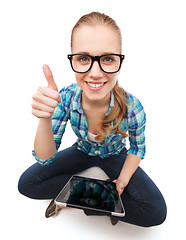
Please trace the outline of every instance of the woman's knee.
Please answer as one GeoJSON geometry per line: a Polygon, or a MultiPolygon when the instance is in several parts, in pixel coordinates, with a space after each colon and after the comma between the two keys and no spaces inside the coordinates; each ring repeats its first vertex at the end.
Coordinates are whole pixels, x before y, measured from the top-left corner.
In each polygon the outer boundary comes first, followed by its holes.
{"type": "Polygon", "coordinates": [[[165,201],[163,197],[162,196],[160,200],[159,198],[159,201],[152,202],[149,207],[149,213],[147,218],[146,219],[146,224],[145,222],[144,227],[150,227],[160,225],[166,220],[167,212],[167,207],[165,201]]]}
{"type": "Polygon", "coordinates": [[[37,166],[38,165],[34,164],[23,173],[20,178],[18,182],[18,190],[21,194],[30,198],[35,198],[34,193],[37,187],[37,185],[39,182],[39,178],[36,177],[34,173],[37,166]]]}
{"type": "Polygon", "coordinates": [[[137,222],[140,226],[145,227],[151,227],[155,226],[160,225],[165,221],[167,214],[167,208],[166,203],[163,196],[159,190],[158,188],[156,191],[150,192],[152,193],[145,196],[144,196],[143,200],[137,209],[137,215],[138,217],[137,222]]]}
{"type": "Polygon", "coordinates": [[[32,197],[29,195],[31,195],[30,186],[32,185],[29,180],[25,173],[23,173],[20,178],[18,182],[18,191],[23,195],[28,197],[32,197]]]}
{"type": "Polygon", "coordinates": [[[28,192],[26,190],[26,185],[24,183],[22,176],[21,176],[18,182],[18,190],[21,194],[26,195],[28,195],[24,193],[28,192]]]}

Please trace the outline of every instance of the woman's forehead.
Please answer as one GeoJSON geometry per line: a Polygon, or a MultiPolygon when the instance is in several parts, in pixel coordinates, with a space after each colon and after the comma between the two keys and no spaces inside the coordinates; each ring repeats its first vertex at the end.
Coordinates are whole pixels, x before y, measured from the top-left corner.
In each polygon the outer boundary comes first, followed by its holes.
{"type": "Polygon", "coordinates": [[[120,43],[120,37],[117,31],[111,27],[106,25],[101,24],[99,25],[83,25],[77,28],[74,32],[72,42],[72,51],[73,53],[80,52],[85,52],[96,55],[101,53],[106,52],[120,53],[121,49],[120,43]]]}

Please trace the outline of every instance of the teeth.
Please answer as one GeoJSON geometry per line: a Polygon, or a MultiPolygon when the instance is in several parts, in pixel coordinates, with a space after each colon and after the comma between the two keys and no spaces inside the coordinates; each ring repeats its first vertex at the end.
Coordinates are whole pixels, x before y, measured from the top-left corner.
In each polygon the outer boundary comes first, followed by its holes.
{"type": "Polygon", "coordinates": [[[88,83],[88,85],[94,88],[98,88],[104,85],[104,83],[96,84],[92,83],[88,83]]]}

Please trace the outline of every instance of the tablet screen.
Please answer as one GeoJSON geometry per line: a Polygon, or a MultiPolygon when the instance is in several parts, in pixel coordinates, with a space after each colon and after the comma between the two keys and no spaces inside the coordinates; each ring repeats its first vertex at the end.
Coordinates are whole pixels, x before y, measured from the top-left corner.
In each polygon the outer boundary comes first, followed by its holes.
{"type": "Polygon", "coordinates": [[[124,211],[121,200],[116,189],[116,187],[115,183],[96,179],[80,177],[81,176],[73,176],[59,194],[56,199],[56,204],[64,203],[67,206],[82,208],[82,209],[86,208],[110,213],[113,212],[120,214],[124,214],[124,211]]]}

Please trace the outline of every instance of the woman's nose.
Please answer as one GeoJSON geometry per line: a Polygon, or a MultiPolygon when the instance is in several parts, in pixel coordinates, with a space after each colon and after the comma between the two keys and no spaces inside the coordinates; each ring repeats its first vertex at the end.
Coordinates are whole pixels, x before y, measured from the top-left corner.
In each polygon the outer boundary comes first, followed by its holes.
{"type": "Polygon", "coordinates": [[[96,61],[95,61],[92,66],[89,73],[91,77],[97,78],[102,77],[103,73],[101,69],[100,68],[99,63],[96,61]]]}

